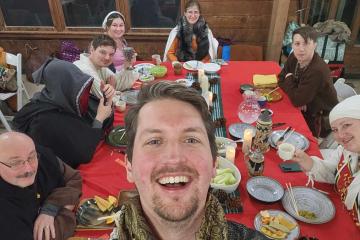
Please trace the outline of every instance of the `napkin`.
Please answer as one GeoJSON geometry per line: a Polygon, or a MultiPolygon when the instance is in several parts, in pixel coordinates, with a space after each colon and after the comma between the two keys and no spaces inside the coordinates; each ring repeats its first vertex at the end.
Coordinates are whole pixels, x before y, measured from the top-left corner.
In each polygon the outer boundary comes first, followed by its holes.
{"type": "Polygon", "coordinates": [[[266,75],[254,74],[253,79],[253,83],[256,87],[261,86],[265,86],[270,85],[272,86],[277,85],[277,76],[274,74],[270,75],[266,75]]]}

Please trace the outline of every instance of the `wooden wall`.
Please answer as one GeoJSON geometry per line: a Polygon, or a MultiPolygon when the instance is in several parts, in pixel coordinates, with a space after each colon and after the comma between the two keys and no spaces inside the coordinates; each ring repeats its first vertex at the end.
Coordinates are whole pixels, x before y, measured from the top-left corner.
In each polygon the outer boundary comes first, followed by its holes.
{"type": "MultiPolygon", "coordinates": [[[[216,37],[230,38],[233,42],[263,46],[264,57],[268,47],[275,47],[269,45],[270,28],[272,9],[275,0],[201,0],[202,12],[211,29],[216,37]]],[[[39,47],[41,54],[46,55],[58,50],[62,39],[73,39],[79,47],[84,50],[87,48],[89,42],[96,32],[92,32],[73,34],[42,34],[38,32],[34,32],[30,34],[25,33],[7,34],[0,33],[0,45],[9,51],[14,52],[21,52],[26,57],[25,43],[35,47],[39,47]]],[[[163,54],[164,48],[169,30],[158,34],[150,33],[146,34],[133,31],[129,31],[126,38],[131,46],[135,47],[141,60],[150,60],[150,56],[155,53],[163,54]]],[[[345,61],[347,68],[360,73],[360,64],[358,60],[360,56],[360,49],[356,47],[356,50],[347,51],[345,61]]],[[[297,4],[298,0],[291,0],[288,13],[288,20],[298,19],[295,12],[298,8],[297,4]]],[[[102,30],[98,28],[98,34],[102,30]]],[[[283,0],[276,0],[281,3],[283,0]]],[[[285,30],[280,28],[280,32],[285,30]]]]}

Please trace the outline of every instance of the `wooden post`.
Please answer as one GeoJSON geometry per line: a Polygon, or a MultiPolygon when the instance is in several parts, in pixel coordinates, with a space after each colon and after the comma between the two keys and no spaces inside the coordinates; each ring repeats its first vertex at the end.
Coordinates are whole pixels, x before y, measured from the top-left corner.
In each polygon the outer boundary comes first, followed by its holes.
{"type": "Polygon", "coordinates": [[[278,62],[281,54],[282,43],[287,22],[288,12],[289,10],[290,0],[274,0],[273,3],[272,14],[269,31],[268,38],[266,53],[266,60],[270,60],[278,62]]]}

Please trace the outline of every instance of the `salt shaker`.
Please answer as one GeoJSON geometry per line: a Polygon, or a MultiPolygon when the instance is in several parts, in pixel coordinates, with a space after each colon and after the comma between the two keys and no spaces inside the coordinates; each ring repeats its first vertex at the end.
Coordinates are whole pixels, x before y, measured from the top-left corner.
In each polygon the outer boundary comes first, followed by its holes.
{"type": "Polygon", "coordinates": [[[260,152],[264,153],[268,151],[269,149],[269,144],[268,140],[270,133],[271,135],[272,127],[272,121],[271,117],[268,112],[264,111],[263,113],[262,111],[257,121],[256,128],[256,132],[253,143],[253,148],[256,149],[260,150],[260,152]]]}
{"type": "Polygon", "coordinates": [[[260,176],[263,174],[264,168],[264,155],[262,154],[260,150],[256,149],[257,150],[250,151],[249,155],[249,159],[247,163],[248,172],[250,176],[260,176]]]}

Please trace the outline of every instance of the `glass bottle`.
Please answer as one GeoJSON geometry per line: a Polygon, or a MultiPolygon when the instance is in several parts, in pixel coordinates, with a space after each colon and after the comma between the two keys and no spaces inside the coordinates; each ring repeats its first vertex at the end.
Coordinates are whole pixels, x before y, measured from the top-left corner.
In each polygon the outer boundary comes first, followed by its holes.
{"type": "Polygon", "coordinates": [[[257,101],[257,97],[255,93],[252,91],[248,90],[244,92],[243,97],[244,100],[240,104],[238,108],[238,116],[239,118],[242,122],[250,124],[256,121],[260,115],[261,109],[257,101]]]}
{"type": "Polygon", "coordinates": [[[249,154],[249,160],[247,161],[247,165],[249,176],[253,177],[254,176],[259,176],[263,175],[264,167],[264,155],[257,149],[253,150],[251,150],[249,154]]]}
{"type": "Polygon", "coordinates": [[[271,115],[266,111],[262,111],[257,121],[256,128],[256,132],[253,143],[253,148],[258,150],[263,153],[267,152],[269,149],[269,144],[268,140],[270,133],[271,135],[272,127],[272,122],[271,115]]]}

